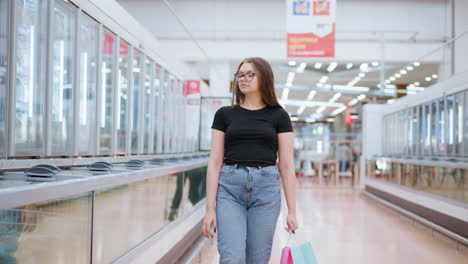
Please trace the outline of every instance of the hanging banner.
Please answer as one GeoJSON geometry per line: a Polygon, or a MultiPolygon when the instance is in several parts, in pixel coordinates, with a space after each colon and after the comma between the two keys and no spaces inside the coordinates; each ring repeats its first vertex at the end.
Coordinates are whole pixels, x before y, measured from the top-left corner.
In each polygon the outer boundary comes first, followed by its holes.
{"type": "Polygon", "coordinates": [[[335,28],[336,6],[336,0],[286,0],[287,4],[287,48],[288,58],[327,57],[335,57],[335,28]]]}

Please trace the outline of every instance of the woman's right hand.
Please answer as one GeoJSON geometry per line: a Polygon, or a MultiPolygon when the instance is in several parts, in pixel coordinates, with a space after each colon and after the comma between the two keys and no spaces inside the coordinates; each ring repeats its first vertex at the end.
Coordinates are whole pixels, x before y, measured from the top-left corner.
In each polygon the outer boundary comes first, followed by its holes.
{"type": "Polygon", "coordinates": [[[208,238],[213,238],[214,236],[213,232],[211,232],[211,228],[212,226],[215,233],[216,231],[216,225],[217,227],[216,220],[216,214],[214,210],[211,210],[207,211],[204,219],[202,231],[203,231],[203,235],[208,238]]]}

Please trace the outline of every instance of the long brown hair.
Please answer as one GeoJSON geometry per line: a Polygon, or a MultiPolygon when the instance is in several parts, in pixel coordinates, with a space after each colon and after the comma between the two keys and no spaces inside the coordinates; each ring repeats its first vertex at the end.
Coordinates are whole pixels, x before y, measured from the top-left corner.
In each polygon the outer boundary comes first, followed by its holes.
{"type": "MultiPolygon", "coordinates": [[[[260,94],[263,100],[267,105],[274,106],[281,106],[278,102],[277,97],[275,92],[274,81],[274,77],[272,69],[269,63],[265,59],[258,57],[251,57],[243,60],[239,65],[236,72],[236,74],[244,63],[251,63],[256,71],[256,76],[258,77],[260,94]]],[[[240,90],[238,82],[234,79],[232,86],[233,95],[232,98],[231,103],[233,106],[238,105],[245,101],[245,96],[240,90]]]]}

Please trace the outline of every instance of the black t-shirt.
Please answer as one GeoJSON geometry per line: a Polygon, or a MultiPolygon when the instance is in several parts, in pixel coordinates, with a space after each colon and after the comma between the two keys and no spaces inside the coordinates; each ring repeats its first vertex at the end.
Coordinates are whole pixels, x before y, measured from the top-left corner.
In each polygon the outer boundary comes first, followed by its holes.
{"type": "Polygon", "coordinates": [[[225,106],[220,108],[215,114],[211,128],[225,132],[225,144],[224,163],[230,165],[237,164],[247,166],[270,166],[276,164],[278,147],[278,133],[293,132],[289,114],[280,106],[270,106],[268,105],[263,108],[256,110],[250,110],[237,106],[225,106]]]}

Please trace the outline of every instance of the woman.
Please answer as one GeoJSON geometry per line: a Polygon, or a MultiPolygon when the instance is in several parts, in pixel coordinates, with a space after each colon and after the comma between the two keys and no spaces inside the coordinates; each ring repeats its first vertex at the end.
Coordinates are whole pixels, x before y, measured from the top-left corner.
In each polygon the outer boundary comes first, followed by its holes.
{"type": "Polygon", "coordinates": [[[293,156],[293,132],[289,115],[278,103],[275,93],[273,72],[268,62],[261,58],[246,58],[238,67],[233,88],[236,104],[232,98],[232,106],[224,106],[217,111],[213,119],[211,151],[207,174],[206,214],[203,224],[203,233],[206,237],[213,238],[214,232],[218,231],[217,239],[220,256],[220,263],[239,264],[265,264],[269,262],[274,233],[281,206],[280,175],[282,180],[288,207],[287,224],[287,232],[297,229],[295,198],[295,187],[296,183],[293,156]],[[279,158],[279,170],[276,166],[277,151],[279,158]]]}

